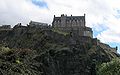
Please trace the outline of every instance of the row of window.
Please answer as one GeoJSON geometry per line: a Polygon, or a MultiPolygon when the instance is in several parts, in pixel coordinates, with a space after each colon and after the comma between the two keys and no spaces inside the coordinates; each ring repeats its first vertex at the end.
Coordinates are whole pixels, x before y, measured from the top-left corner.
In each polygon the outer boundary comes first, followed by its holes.
{"type": "MultiPolygon", "coordinates": [[[[71,22],[69,23],[74,22],[84,22],[84,20],[66,20],[66,22],[71,22]]],[[[56,20],[53,22],[61,22],[61,20],[56,20]]]]}

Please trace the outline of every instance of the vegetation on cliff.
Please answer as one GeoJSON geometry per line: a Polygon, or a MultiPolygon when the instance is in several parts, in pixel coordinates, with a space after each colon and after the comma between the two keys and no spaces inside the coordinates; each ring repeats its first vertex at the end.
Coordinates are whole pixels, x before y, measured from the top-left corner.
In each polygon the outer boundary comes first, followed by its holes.
{"type": "Polygon", "coordinates": [[[31,51],[30,49],[10,49],[7,47],[0,46],[0,75],[40,75],[41,74],[40,71],[37,71],[37,67],[35,67],[35,66],[32,62],[34,61],[32,59],[35,54],[35,51],[31,51]]]}
{"type": "Polygon", "coordinates": [[[113,59],[109,62],[103,63],[97,66],[97,75],[120,75],[120,58],[115,58],[113,59]]]}
{"type": "Polygon", "coordinates": [[[119,57],[119,54],[109,50],[107,50],[98,45],[94,45],[90,42],[88,43],[82,42],[80,42],[85,40],[81,40],[80,37],[74,36],[70,34],[64,35],[63,33],[59,33],[58,31],[49,30],[45,30],[33,28],[25,27],[16,28],[11,29],[13,30],[7,31],[1,31],[0,34],[0,43],[1,41],[0,50],[0,75],[44,75],[78,75],[76,74],[83,75],[95,75],[96,73],[96,63],[98,63],[109,62],[112,58],[119,57]]]}

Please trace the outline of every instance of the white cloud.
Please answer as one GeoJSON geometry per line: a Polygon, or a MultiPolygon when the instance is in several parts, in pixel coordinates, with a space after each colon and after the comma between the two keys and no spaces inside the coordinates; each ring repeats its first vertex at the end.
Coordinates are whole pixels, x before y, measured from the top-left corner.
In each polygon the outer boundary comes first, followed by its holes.
{"type": "Polygon", "coordinates": [[[21,22],[25,24],[29,22],[31,20],[42,21],[49,22],[48,17],[49,15],[50,17],[49,11],[46,9],[41,9],[37,6],[36,6],[33,4],[32,4],[30,0],[0,0],[0,24],[10,24],[14,25],[19,22],[21,22]]]}
{"type": "Polygon", "coordinates": [[[113,42],[120,43],[120,34],[119,36],[120,33],[113,30],[107,29],[109,30],[104,31],[97,36],[102,42],[109,43],[113,42]]]}
{"type": "Polygon", "coordinates": [[[108,29],[100,33],[97,37],[100,39],[101,39],[102,42],[115,42],[120,43],[120,28],[119,30],[120,26],[120,19],[119,18],[115,18],[113,15],[112,17],[108,17],[110,18],[106,21],[106,27],[107,25],[108,29]]]}

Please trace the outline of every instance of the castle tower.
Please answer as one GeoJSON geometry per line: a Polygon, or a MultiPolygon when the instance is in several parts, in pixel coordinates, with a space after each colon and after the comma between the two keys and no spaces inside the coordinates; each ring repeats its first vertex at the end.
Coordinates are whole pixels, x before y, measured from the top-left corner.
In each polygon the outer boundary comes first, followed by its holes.
{"type": "Polygon", "coordinates": [[[71,16],[73,15],[69,16],[62,14],[61,17],[56,17],[54,14],[54,18],[52,23],[53,27],[80,27],[78,26],[82,27],[80,26],[85,27],[85,13],[84,16],[71,16]]]}
{"type": "Polygon", "coordinates": [[[85,13],[84,16],[71,16],[73,15],[69,16],[63,14],[59,17],[56,17],[54,14],[54,18],[52,23],[52,27],[65,32],[72,32],[76,33],[80,36],[87,36],[92,38],[92,29],[88,27],[85,26],[86,22],[85,21],[85,13]]]}

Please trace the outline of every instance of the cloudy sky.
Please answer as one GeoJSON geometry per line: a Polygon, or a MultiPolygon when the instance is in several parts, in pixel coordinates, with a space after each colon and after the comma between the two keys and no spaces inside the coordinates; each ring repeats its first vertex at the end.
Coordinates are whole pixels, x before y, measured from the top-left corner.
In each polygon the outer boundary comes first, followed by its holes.
{"type": "Polygon", "coordinates": [[[53,15],[59,16],[62,14],[72,15],[76,16],[76,15],[80,16],[86,14],[86,25],[93,28],[94,36],[96,38],[100,39],[101,42],[106,43],[113,47],[114,47],[118,46],[119,50],[118,51],[120,54],[120,0],[0,0],[0,25],[9,24],[10,24],[13,26],[18,23],[20,22],[24,24],[24,25],[28,23],[32,20],[34,21],[43,22],[51,24],[51,23],[53,19],[53,15]]]}

